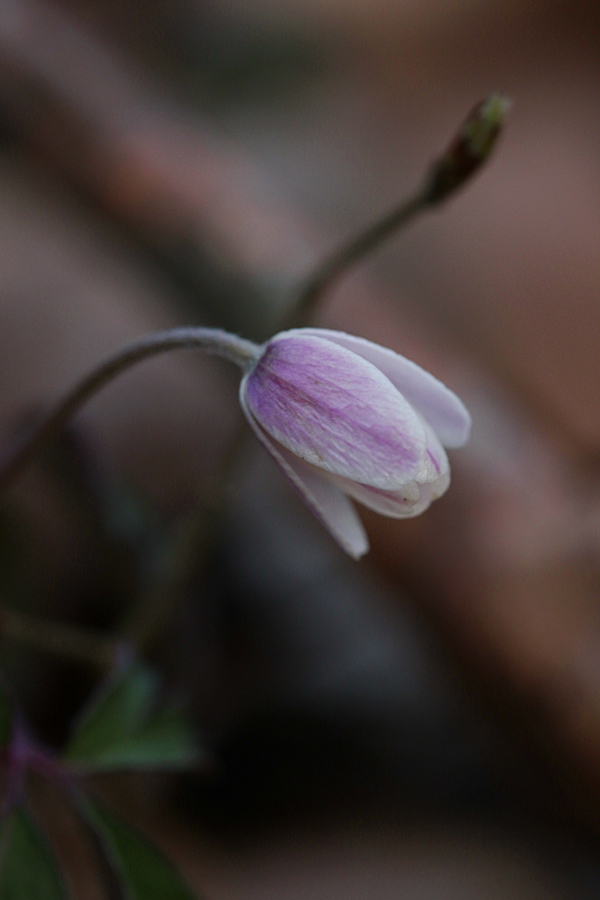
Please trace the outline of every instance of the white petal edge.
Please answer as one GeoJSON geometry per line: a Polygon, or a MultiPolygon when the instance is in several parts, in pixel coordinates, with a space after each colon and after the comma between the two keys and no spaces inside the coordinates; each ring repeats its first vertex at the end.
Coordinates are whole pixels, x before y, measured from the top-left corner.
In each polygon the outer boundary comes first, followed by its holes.
{"type": "Polygon", "coordinates": [[[433,429],[425,420],[422,420],[426,435],[426,448],[420,468],[415,477],[417,484],[425,484],[438,481],[441,477],[448,473],[450,468],[448,458],[440,441],[433,429]]]}
{"type": "Polygon", "coordinates": [[[471,429],[471,416],[461,400],[439,380],[415,363],[393,351],[360,337],[328,329],[304,328],[280,333],[277,337],[300,332],[328,339],[342,347],[352,351],[378,368],[402,394],[405,398],[431,425],[445,447],[452,448],[460,447],[467,443],[471,429]]]}
{"type": "Polygon", "coordinates": [[[410,518],[419,515],[427,509],[433,501],[444,494],[450,483],[449,470],[438,477],[437,481],[417,485],[415,481],[405,487],[413,489],[417,495],[417,499],[407,499],[405,489],[401,492],[383,491],[333,476],[328,476],[342,490],[355,500],[364,506],[384,516],[391,518],[410,518]]]}
{"type": "Polygon", "coordinates": [[[304,463],[272,439],[262,428],[254,418],[247,405],[245,394],[246,375],[240,384],[240,404],[247,420],[258,439],[282,470],[296,491],[306,503],[316,517],[346,553],[357,560],[369,551],[369,542],[363,525],[351,501],[346,494],[331,481],[324,477],[316,468],[304,463]]]}

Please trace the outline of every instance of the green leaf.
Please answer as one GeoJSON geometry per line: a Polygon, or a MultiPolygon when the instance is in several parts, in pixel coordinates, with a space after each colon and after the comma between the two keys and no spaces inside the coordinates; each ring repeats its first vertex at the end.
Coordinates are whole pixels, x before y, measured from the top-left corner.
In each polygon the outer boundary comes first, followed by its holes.
{"type": "Polygon", "coordinates": [[[80,813],[99,840],[102,852],[107,862],[123,887],[126,900],[197,900],[174,867],[157,848],[135,830],[116,817],[88,799],[81,798],[79,804],[80,813]]]}
{"type": "Polygon", "coordinates": [[[82,761],[92,761],[102,757],[112,749],[130,738],[147,715],[155,699],[157,691],[156,678],[146,667],[136,666],[125,672],[109,679],[91,705],[87,707],[77,723],[64,754],[64,759],[82,761]]]}
{"type": "Polygon", "coordinates": [[[16,809],[5,819],[0,837],[0,900],[66,900],[65,888],[56,862],[43,836],[27,814],[22,809],[16,809]]]}
{"type": "Polygon", "coordinates": [[[148,668],[138,665],[108,684],[96,702],[80,720],[63,754],[63,759],[95,772],[121,769],[184,768],[197,764],[202,757],[182,714],[173,708],[156,708],[159,682],[148,668]]]}
{"type": "Polygon", "coordinates": [[[126,768],[156,768],[183,769],[197,764],[201,758],[201,754],[185,721],[177,709],[165,709],[150,717],[139,732],[115,746],[106,749],[103,755],[94,761],[94,767],[97,772],[100,767],[105,769],[126,768]]]}

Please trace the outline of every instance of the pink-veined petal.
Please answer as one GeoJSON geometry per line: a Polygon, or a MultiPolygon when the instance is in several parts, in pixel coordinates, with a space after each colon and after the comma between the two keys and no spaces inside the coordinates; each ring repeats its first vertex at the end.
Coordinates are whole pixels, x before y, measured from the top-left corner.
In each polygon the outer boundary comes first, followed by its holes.
{"type": "Polygon", "coordinates": [[[446,453],[432,428],[424,421],[427,440],[426,450],[414,481],[407,484],[397,491],[384,491],[332,475],[327,476],[343,491],[359,503],[385,516],[396,518],[414,517],[425,511],[434,500],[442,496],[450,486],[450,468],[446,453]]]}
{"type": "Polygon", "coordinates": [[[240,388],[240,405],[252,429],[265,448],[282,470],[297,492],[307,504],[314,514],[341,547],[354,559],[358,559],[368,551],[369,543],[364,527],[352,503],[346,494],[314,468],[304,463],[272,439],[255,420],[246,400],[246,383],[248,376],[244,376],[240,388]]]}
{"type": "Polygon", "coordinates": [[[324,338],[355,353],[375,366],[392,382],[407,400],[432,426],[444,446],[451,448],[463,446],[469,439],[471,427],[471,417],[461,400],[439,380],[415,363],[389,349],[359,337],[327,329],[305,328],[282,333],[283,335],[303,333],[324,338]]]}
{"type": "Polygon", "coordinates": [[[396,490],[413,478],[425,451],[426,439],[422,422],[410,404],[379,369],[361,356],[325,338],[301,331],[278,335],[267,344],[257,364],[244,378],[246,404],[254,418],[271,437],[295,456],[323,470],[385,490],[396,490]]]}

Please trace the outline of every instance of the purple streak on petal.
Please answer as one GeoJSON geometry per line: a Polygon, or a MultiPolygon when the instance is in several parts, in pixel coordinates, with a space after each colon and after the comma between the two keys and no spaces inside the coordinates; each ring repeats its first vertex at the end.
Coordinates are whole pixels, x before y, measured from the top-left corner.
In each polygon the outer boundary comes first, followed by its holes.
{"type": "Polygon", "coordinates": [[[297,492],[307,504],[317,518],[341,547],[354,559],[358,559],[368,551],[369,543],[365,530],[352,503],[344,493],[316,470],[304,463],[284,448],[273,441],[256,421],[248,406],[246,396],[246,384],[249,376],[245,376],[240,386],[240,402],[244,413],[253,431],[266,449],[283,471],[297,492]]]}
{"type": "Polygon", "coordinates": [[[415,363],[389,349],[361,338],[340,332],[323,329],[306,328],[284,333],[293,334],[303,333],[326,338],[338,345],[350,350],[376,366],[398,389],[403,395],[430,423],[440,438],[444,446],[451,448],[463,446],[469,439],[471,427],[471,417],[461,400],[436,378],[415,363]]]}
{"type": "Polygon", "coordinates": [[[327,476],[348,495],[365,506],[385,516],[396,518],[414,517],[425,511],[435,499],[442,496],[450,485],[450,468],[445,451],[432,428],[424,421],[427,440],[427,446],[418,471],[413,481],[405,485],[399,491],[384,491],[332,475],[327,476]]]}
{"type": "Polygon", "coordinates": [[[246,402],[254,417],[273,438],[296,456],[324,470],[385,490],[396,490],[414,477],[425,449],[425,432],[419,417],[385,375],[369,362],[329,340],[299,332],[286,336],[278,336],[268,343],[260,360],[246,378],[246,402]]]}

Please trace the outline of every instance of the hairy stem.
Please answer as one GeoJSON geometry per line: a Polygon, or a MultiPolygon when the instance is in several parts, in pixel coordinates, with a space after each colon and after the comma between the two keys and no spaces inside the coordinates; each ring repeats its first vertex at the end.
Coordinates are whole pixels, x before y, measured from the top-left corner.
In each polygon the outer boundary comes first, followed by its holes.
{"type": "Polygon", "coordinates": [[[259,352],[258,346],[221,330],[191,327],[175,329],[147,336],[128,344],[99,364],[78,382],[51,407],[34,430],[0,468],[0,492],[4,491],[58,434],[77,410],[121,373],[147,358],[177,349],[198,348],[225,358],[244,369],[256,359],[259,352]]]}
{"type": "Polygon", "coordinates": [[[387,238],[409,223],[431,203],[426,189],[420,189],[417,193],[360,233],[325,259],[301,286],[296,304],[291,315],[295,324],[303,324],[307,322],[319,301],[350,268],[365,257],[387,238]]]}

